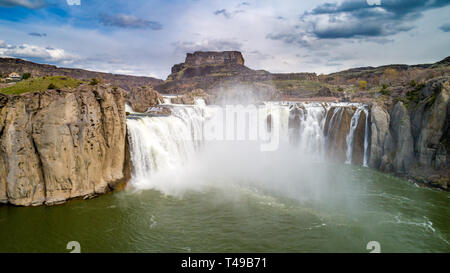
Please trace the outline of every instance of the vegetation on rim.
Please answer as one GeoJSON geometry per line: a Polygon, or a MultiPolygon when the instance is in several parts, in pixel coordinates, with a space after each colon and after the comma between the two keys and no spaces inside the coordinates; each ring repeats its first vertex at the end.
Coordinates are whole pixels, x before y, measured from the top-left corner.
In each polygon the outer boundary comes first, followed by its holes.
{"type": "Polygon", "coordinates": [[[19,94],[31,92],[43,91],[49,89],[75,88],[79,86],[80,84],[84,83],[83,81],[74,79],[69,77],[61,76],[52,76],[50,77],[30,78],[22,81],[10,86],[0,89],[0,93],[11,94],[19,94]]]}

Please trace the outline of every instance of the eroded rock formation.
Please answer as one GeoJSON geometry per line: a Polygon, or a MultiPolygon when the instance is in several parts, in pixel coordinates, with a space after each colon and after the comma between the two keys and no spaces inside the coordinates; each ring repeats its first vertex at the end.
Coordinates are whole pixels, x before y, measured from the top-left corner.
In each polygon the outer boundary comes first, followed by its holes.
{"type": "Polygon", "coordinates": [[[42,92],[8,96],[0,94],[0,202],[26,206],[31,205],[56,204],[75,197],[86,198],[107,192],[127,180],[129,175],[127,158],[125,102],[125,91],[100,85],[95,87],[83,85],[75,90],[50,90],[42,92]]]}
{"type": "Polygon", "coordinates": [[[404,174],[423,182],[445,189],[450,189],[450,102],[450,77],[441,77],[430,80],[420,92],[418,102],[410,104],[408,109],[400,100],[390,109],[385,105],[376,103],[371,106],[371,133],[370,166],[377,169],[404,174]]]}
{"type": "Polygon", "coordinates": [[[137,88],[133,88],[127,93],[128,103],[132,106],[133,111],[138,112],[146,112],[148,108],[153,107],[163,102],[163,97],[156,91],[150,86],[145,86],[137,88]]]}

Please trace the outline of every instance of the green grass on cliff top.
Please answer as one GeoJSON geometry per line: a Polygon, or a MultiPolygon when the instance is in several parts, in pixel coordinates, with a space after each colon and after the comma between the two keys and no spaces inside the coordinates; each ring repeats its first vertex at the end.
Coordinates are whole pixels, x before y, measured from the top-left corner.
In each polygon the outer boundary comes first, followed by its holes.
{"type": "Polygon", "coordinates": [[[19,82],[14,85],[0,89],[0,93],[11,94],[20,94],[24,93],[42,91],[47,90],[50,84],[54,84],[52,85],[57,89],[70,88],[68,87],[75,88],[84,82],[83,81],[64,76],[52,76],[49,77],[32,78],[19,82]]]}

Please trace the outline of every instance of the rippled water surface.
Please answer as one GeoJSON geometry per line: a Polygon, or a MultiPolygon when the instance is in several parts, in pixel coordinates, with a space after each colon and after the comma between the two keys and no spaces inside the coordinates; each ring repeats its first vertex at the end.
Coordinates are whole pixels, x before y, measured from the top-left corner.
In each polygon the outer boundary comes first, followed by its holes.
{"type": "MultiPolygon", "coordinates": [[[[337,180],[330,184],[330,192],[316,198],[296,198],[299,189],[292,183],[289,191],[280,191],[275,187],[268,188],[244,181],[220,181],[222,186],[216,188],[213,183],[199,190],[185,192],[179,196],[165,195],[155,190],[127,190],[84,201],[75,200],[59,206],[27,208],[0,206],[0,252],[68,252],[65,245],[70,241],[79,241],[82,252],[368,252],[365,247],[369,241],[379,241],[382,252],[450,252],[450,195],[445,192],[419,187],[412,183],[364,168],[336,166],[327,169],[330,179],[334,177],[348,177],[348,181],[337,180]]],[[[302,184],[302,178],[298,178],[297,184],[302,184]]]]}

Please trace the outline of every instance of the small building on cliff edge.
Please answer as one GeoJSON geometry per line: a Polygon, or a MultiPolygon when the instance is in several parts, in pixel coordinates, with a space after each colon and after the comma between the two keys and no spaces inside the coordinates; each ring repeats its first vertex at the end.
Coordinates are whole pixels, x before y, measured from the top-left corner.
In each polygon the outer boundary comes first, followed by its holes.
{"type": "Polygon", "coordinates": [[[11,73],[10,73],[6,79],[8,81],[21,81],[22,79],[22,78],[18,73],[14,72],[13,72],[11,73]]]}

